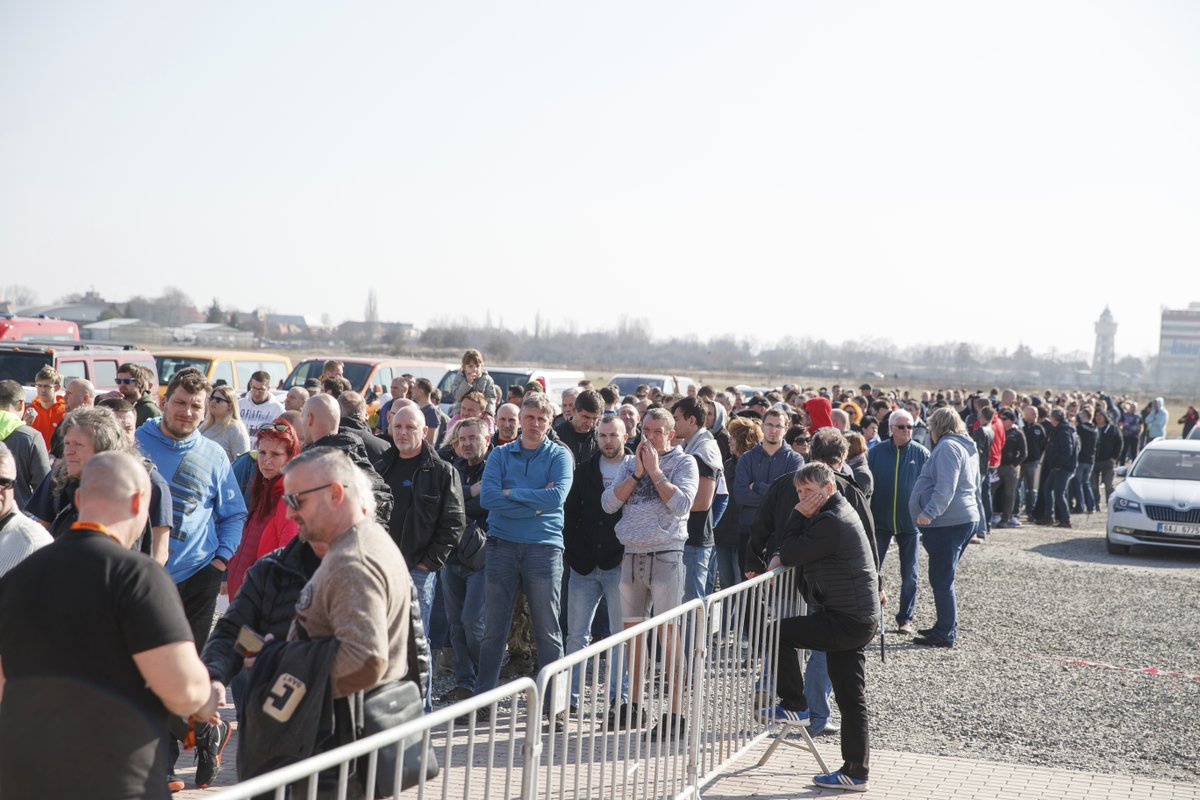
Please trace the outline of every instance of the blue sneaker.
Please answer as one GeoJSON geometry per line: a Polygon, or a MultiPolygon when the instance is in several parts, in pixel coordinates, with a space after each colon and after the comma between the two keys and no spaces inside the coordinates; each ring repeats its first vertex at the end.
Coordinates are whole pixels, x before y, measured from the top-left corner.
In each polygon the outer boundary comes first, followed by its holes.
{"type": "Polygon", "coordinates": [[[770,707],[761,708],[758,713],[759,720],[765,724],[771,724],[775,722],[791,726],[808,726],[810,713],[807,709],[798,711],[790,710],[778,704],[770,707]]]}
{"type": "Polygon", "coordinates": [[[812,778],[813,785],[823,788],[836,789],[848,791],[863,792],[867,791],[869,787],[867,780],[852,778],[840,770],[830,773],[817,775],[812,778]]]}

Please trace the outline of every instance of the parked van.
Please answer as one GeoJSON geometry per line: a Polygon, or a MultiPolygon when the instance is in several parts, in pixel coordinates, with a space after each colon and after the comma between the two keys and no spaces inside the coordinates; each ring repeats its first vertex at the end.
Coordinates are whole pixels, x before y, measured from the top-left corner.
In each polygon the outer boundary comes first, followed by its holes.
{"type": "MultiPolygon", "coordinates": [[[[531,381],[537,381],[543,385],[548,396],[556,406],[560,403],[562,391],[576,386],[586,377],[584,372],[578,370],[546,369],[531,367],[511,367],[501,366],[493,367],[485,365],[487,371],[501,392],[501,403],[505,402],[509,386],[514,385],[524,386],[531,381]]],[[[442,392],[442,410],[449,414],[455,400],[450,390],[461,367],[457,365],[446,371],[437,386],[442,392]]]]}
{"type": "Polygon", "coordinates": [[[248,351],[190,349],[184,350],[159,351],[154,354],[161,394],[177,371],[190,367],[198,369],[213,384],[222,381],[240,394],[247,391],[250,375],[257,371],[266,371],[270,377],[269,386],[277,386],[292,372],[292,363],[289,357],[265,351],[248,351]]]}
{"type": "Polygon", "coordinates": [[[125,363],[133,363],[153,371],[155,366],[153,355],[131,345],[113,345],[90,343],[52,342],[0,342],[0,380],[14,380],[26,387],[27,400],[32,400],[35,375],[44,366],[54,366],[62,375],[63,388],[72,379],[83,378],[92,382],[98,392],[116,391],[115,379],[118,366],[125,363]]]}
{"type": "Polygon", "coordinates": [[[652,388],[658,388],[666,394],[675,394],[686,395],[688,386],[697,384],[693,379],[671,375],[639,374],[618,374],[613,376],[608,380],[608,384],[617,386],[622,397],[635,394],[636,388],[640,385],[644,384],[652,388]]]}
{"type": "Polygon", "coordinates": [[[9,341],[27,341],[31,340],[48,341],[79,341],[80,337],[77,323],[45,316],[29,317],[22,317],[9,314],[0,314],[0,340],[9,341]]]}
{"type": "Polygon", "coordinates": [[[387,393],[394,378],[408,373],[417,378],[426,377],[432,382],[441,379],[447,368],[446,362],[414,359],[386,358],[363,356],[330,356],[319,358],[306,359],[295,366],[280,388],[287,390],[294,386],[303,386],[307,379],[320,379],[326,360],[335,360],[343,362],[343,374],[355,391],[368,398],[368,392],[373,385],[380,385],[387,393]]]}

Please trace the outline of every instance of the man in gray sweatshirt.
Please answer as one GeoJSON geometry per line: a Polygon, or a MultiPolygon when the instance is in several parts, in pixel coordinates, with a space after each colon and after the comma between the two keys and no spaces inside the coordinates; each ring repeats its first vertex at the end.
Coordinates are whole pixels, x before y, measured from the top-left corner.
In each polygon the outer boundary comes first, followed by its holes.
{"type": "MultiPolygon", "coordinates": [[[[674,418],[667,409],[658,408],[647,411],[642,424],[643,439],[632,460],[624,465],[618,479],[601,494],[601,506],[606,513],[623,512],[614,532],[625,550],[622,566],[621,595],[625,628],[629,628],[652,616],[666,612],[682,603],[685,579],[684,550],[688,537],[687,521],[698,491],[699,475],[696,460],[674,444],[674,418]]],[[[631,699],[629,715],[617,724],[641,724],[640,708],[645,662],[639,647],[630,659],[631,699]]],[[[668,736],[683,736],[685,724],[679,712],[683,692],[675,691],[672,713],[664,713],[661,731],[668,736]]],[[[676,665],[678,630],[669,629],[663,633],[666,649],[665,665],[676,665]]]]}

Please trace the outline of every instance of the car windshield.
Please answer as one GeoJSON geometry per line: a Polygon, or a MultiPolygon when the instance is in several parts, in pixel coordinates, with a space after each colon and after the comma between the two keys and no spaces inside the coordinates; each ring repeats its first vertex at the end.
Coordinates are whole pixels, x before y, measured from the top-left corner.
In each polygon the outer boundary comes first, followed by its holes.
{"type": "Polygon", "coordinates": [[[176,373],[186,368],[195,368],[207,377],[212,361],[207,358],[179,356],[155,356],[159,385],[167,386],[176,373]]]}
{"type": "Polygon", "coordinates": [[[635,394],[636,390],[639,385],[645,384],[653,388],[654,387],[662,388],[663,383],[661,378],[650,378],[634,376],[618,378],[611,382],[617,386],[621,396],[631,395],[635,394]]]}
{"type": "MultiPolygon", "coordinates": [[[[308,379],[319,379],[323,373],[325,359],[309,359],[297,365],[284,383],[283,389],[289,389],[295,386],[303,386],[308,379]]],[[[355,391],[362,392],[372,369],[372,365],[367,363],[347,362],[343,364],[343,375],[355,391]]]]}
{"type": "Polygon", "coordinates": [[[1200,481],[1200,452],[1162,449],[1164,450],[1148,450],[1144,452],[1131,473],[1131,477],[1154,479],[1200,481]]]}
{"type": "Polygon", "coordinates": [[[52,365],[54,359],[50,353],[42,352],[0,352],[0,380],[12,380],[26,386],[32,386],[37,372],[43,367],[52,365]]]}

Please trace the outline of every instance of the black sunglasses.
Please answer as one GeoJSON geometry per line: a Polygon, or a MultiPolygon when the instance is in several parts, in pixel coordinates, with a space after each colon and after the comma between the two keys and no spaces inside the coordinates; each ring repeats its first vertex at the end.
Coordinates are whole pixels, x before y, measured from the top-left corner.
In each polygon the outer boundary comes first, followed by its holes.
{"type": "Polygon", "coordinates": [[[335,482],[331,482],[320,486],[298,492],[282,495],[282,499],[285,504],[294,511],[299,510],[300,506],[300,498],[305,495],[326,489],[334,485],[340,485],[335,482]]]}
{"type": "Polygon", "coordinates": [[[16,481],[12,478],[0,478],[0,490],[6,490],[15,486],[16,481]]]}

